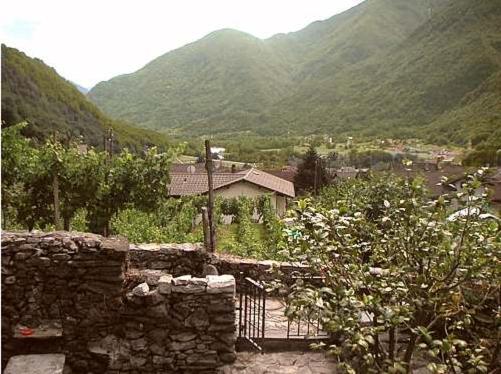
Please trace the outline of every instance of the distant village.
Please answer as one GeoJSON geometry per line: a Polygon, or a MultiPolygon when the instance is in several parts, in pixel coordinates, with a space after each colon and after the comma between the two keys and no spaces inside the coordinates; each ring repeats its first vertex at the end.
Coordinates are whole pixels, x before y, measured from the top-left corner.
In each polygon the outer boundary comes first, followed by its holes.
{"type": "MultiPolygon", "coordinates": [[[[225,147],[211,147],[213,161],[214,185],[215,195],[227,198],[232,198],[243,196],[254,198],[267,194],[272,196],[272,204],[279,216],[283,216],[287,209],[288,204],[296,195],[298,190],[294,183],[302,159],[297,157],[290,157],[287,164],[282,167],[262,170],[255,165],[227,160],[225,156],[225,147]]],[[[368,177],[372,173],[380,173],[389,172],[403,178],[415,178],[419,176],[423,179],[432,197],[437,197],[442,194],[455,190],[460,191],[467,175],[472,170],[456,162],[457,153],[443,149],[429,154],[429,159],[419,159],[405,164],[401,162],[393,162],[383,166],[377,164],[372,168],[360,168],[349,166],[330,167],[330,162],[326,160],[325,170],[330,184],[334,184],[349,179],[368,177]],[[442,183],[443,177],[447,178],[447,184],[442,183]]],[[[178,159],[172,166],[170,173],[171,177],[169,188],[169,195],[175,197],[207,194],[207,174],[203,160],[190,161],[178,159]]],[[[494,211],[501,211],[501,167],[490,169],[480,192],[487,192],[494,211]]],[[[404,154],[410,151],[409,147],[400,142],[389,139],[384,141],[386,145],[386,149],[397,154],[404,154]]],[[[351,146],[353,139],[348,137],[347,146],[351,146]]]]}

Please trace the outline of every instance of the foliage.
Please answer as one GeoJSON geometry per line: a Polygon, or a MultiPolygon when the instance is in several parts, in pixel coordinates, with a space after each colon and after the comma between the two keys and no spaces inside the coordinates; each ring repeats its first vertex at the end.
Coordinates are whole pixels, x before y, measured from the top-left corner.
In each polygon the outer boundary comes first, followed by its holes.
{"type": "Polygon", "coordinates": [[[303,157],[303,161],[298,167],[297,173],[294,178],[294,184],[298,193],[314,192],[315,193],[322,187],[328,184],[328,177],[324,162],[319,156],[313,146],[311,146],[303,157]]]}
{"type": "Polygon", "coordinates": [[[323,347],[337,358],[346,372],[410,372],[413,358],[425,359],[431,372],[437,373],[454,372],[486,372],[496,367],[500,333],[499,295],[501,284],[501,242],[498,223],[484,220],[479,213],[486,208],[485,196],[476,196],[483,173],[481,169],[466,182],[460,191],[428,201],[420,179],[409,181],[387,177],[372,181],[351,181],[324,191],[318,200],[307,199],[298,201],[287,229],[287,253],[290,259],[308,264],[318,274],[324,277],[325,287],[319,288],[298,280],[288,298],[287,316],[315,320],[320,317],[323,327],[337,339],[323,347]],[[462,212],[452,216],[454,210],[462,212]]]}
{"type": "Polygon", "coordinates": [[[272,205],[270,195],[263,195],[256,201],[256,209],[262,218],[265,234],[265,247],[268,257],[277,260],[281,258],[279,252],[282,248],[283,242],[283,226],[277,215],[275,210],[272,205]]]}
{"type": "Polygon", "coordinates": [[[56,132],[63,138],[71,140],[81,140],[90,145],[101,147],[103,143],[103,136],[109,128],[113,129],[119,147],[128,147],[136,151],[141,151],[144,146],[157,145],[163,147],[168,147],[169,143],[165,137],[153,131],[136,128],[122,121],[114,120],[107,117],[91,102],[70,83],[57,74],[55,70],[44,64],[42,60],[30,58],[20,51],[2,44],[2,127],[16,124],[22,121],[28,121],[29,125],[22,128],[23,135],[43,141],[56,132]]]}
{"type": "Polygon", "coordinates": [[[113,233],[125,236],[132,242],[137,243],[157,242],[158,243],[181,242],[199,242],[203,241],[202,231],[194,232],[195,219],[199,211],[197,206],[198,198],[184,198],[180,199],[168,198],[157,209],[151,212],[146,212],[131,208],[122,210],[112,219],[111,224],[113,233]]]}
{"type": "Polygon", "coordinates": [[[326,163],[331,168],[339,168],[343,166],[349,166],[357,168],[364,168],[379,169],[384,168],[388,169],[395,164],[400,164],[404,158],[411,159],[415,159],[416,157],[412,155],[395,154],[381,150],[358,150],[352,149],[345,155],[332,152],[327,158],[326,163]]]}
{"type": "Polygon", "coordinates": [[[55,224],[54,209],[54,187],[57,182],[59,195],[59,208],[64,221],[64,228],[69,230],[71,220],[77,211],[85,209],[87,213],[88,227],[92,232],[109,234],[108,225],[109,221],[118,211],[132,207],[148,212],[154,210],[167,195],[168,174],[171,159],[178,150],[172,147],[168,152],[159,153],[155,147],[148,149],[141,157],[124,150],[117,156],[110,159],[104,152],[98,152],[92,149],[82,154],[73,143],[67,146],[53,139],[48,139],[42,147],[36,147],[20,134],[24,124],[2,130],[3,177],[2,190],[2,210],[8,212],[9,218],[15,217],[14,222],[2,222],[10,227],[17,223],[31,230],[36,226],[43,227],[50,223],[55,224]]]}
{"type": "Polygon", "coordinates": [[[154,210],[163,199],[167,198],[168,194],[167,185],[169,181],[168,173],[172,156],[177,152],[173,148],[167,153],[159,153],[154,147],[145,152],[144,157],[137,157],[125,150],[107,162],[104,166],[104,178],[100,184],[96,196],[95,203],[89,207],[90,225],[93,232],[100,232],[100,228],[104,228],[104,233],[107,235],[110,219],[120,211],[130,206],[134,206],[146,212],[154,210]]]}

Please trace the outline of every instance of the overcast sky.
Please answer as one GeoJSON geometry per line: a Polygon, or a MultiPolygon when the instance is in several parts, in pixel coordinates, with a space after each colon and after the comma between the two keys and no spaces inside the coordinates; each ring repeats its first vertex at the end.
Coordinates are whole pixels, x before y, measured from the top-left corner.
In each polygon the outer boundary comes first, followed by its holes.
{"type": "Polygon", "coordinates": [[[53,67],[64,77],[88,88],[99,82],[120,74],[129,73],[137,70],[156,57],[198,39],[215,30],[223,28],[234,28],[261,38],[267,38],[277,33],[299,30],[314,21],[328,18],[361,2],[361,0],[183,0],[176,1],[162,0],[79,0],[5,0],[0,13],[0,42],[21,50],[31,56],[41,58],[47,64],[53,67]]]}

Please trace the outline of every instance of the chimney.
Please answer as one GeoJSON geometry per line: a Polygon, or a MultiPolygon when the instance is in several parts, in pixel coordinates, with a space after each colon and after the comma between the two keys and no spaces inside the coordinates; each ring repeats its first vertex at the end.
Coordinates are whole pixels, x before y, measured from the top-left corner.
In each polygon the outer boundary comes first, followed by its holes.
{"type": "Polygon", "coordinates": [[[236,172],[236,166],[237,165],[233,164],[231,166],[231,172],[234,173],[236,172]]]}
{"type": "Polygon", "coordinates": [[[437,155],[436,164],[436,169],[439,170],[441,169],[441,161],[443,160],[443,156],[439,155],[438,157],[437,155]]]}

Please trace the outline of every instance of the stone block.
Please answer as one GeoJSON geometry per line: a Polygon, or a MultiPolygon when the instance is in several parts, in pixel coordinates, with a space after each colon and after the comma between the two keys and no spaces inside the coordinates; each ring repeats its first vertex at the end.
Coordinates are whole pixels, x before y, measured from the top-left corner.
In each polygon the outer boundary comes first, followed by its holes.
{"type": "Polygon", "coordinates": [[[4,372],[4,374],[62,374],[64,369],[65,358],[65,354],[32,354],[30,355],[20,355],[11,357],[4,372]]]}
{"type": "Polygon", "coordinates": [[[205,293],[207,284],[207,278],[193,278],[190,276],[180,276],[182,277],[174,278],[173,281],[172,292],[177,293],[192,294],[196,294],[205,293]]]}
{"type": "Polygon", "coordinates": [[[117,252],[127,252],[129,249],[129,244],[127,240],[125,238],[121,237],[111,237],[109,238],[101,238],[101,248],[105,250],[117,252]]]}
{"type": "Polygon", "coordinates": [[[197,336],[197,334],[189,332],[182,332],[184,333],[180,333],[172,335],[171,338],[173,341],[184,342],[190,341],[195,339],[197,336]]]}
{"type": "Polygon", "coordinates": [[[190,281],[192,277],[191,275],[185,275],[174,278],[173,277],[172,284],[175,286],[187,285],[190,281]]]}
{"type": "Polygon", "coordinates": [[[144,282],[135,287],[132,291],[133,295],[143,297],[141,296],[146,296],[149,292],[149,287],[147,283],[145,282],[144,282]]]}
{"type": "Polygon", "coordinates": [[[130,364],[132,368],[141,368],[146,365],[147,361],[148,360],[144,357],[133,355],[130,359],[130,364]]]}
{"type": "Polygon", "coordinates": [[[197,345],[195,341],[188,341],[186,342],[172,342],[171,345],[171,349],[174,351],[184,351],[192,349],[194,349],[196,346],[197,345]]]}
{"type": "Polygon", "coordinates": [[[158,289],[154,289],[156,290],[151,291],[146,295],[144,299],[147,305],[151,306],[156,305],[164,301],[165,300],[163,295],[159,293],[158,289]]]}
{"type": "Polygon", "coordinates": [[[23,252],[18,252],[20,253],[16,253],[15,258],[16,261],[23,261],[27,259],[31,256],[31,253],[23,252]]]}
{"type": "Polygon", "coordinates": [[[171,275],[162,275],[159,280],[158,283],[158,291],[162,294],[170,294],[172,290],[172,279],[173,279],[171,275]]]}
{"type": "Polygon", "coordinates": [[[148,316],[156,318],[167,318],[168,316],[168,312],[165,304],[158,304],[158,305],[151,307],[147,309],[145,314],[148,316]]]}
{"type": "Polygon", "coordinates": [[[200,309],[195,310],[185,321],[185,326],[190,327],[192,327],[196,329],[200,329],[209,326],[209,317],[207,313],[206,313],[204,309],[198,308],[200,309]]]}
{"type": "Polygon", "coordinates": [[[222,275],[218,276],[212,275],[207,275],[207,293],[215,294],[220,293],[228,293],[235,294],[235,279],[233,275],[222,275]]]}
{"type": "Polygon", "coordinates": [[[52,259],[56,261],[67,261],[71,259],[71,256],[67,254],[63,253],[60,253],[52,255],[52,259]]]}
{"type": "Polygon", "coordinates": [[[169,269],[171,265],[172,264],[166,261],[152,261],[149,266],[149,268],[153,269],[157,269],[161,270],[165,269],[169,269]]]}
{"type": "Polygon", "coordinates": [[[161,277],[167,274],[161,270],[157,270],[147,269],[140,272],[143,277],[144,277],[145,282],[150,286],[157,286],[161,277]]]}
{"type": "Polygon", "coordinates": [[[130,341],[131,349],[134,351],[142,351],[146,349],[147,345],[146,339],[142,338],[133,340],[130,341]]]}

